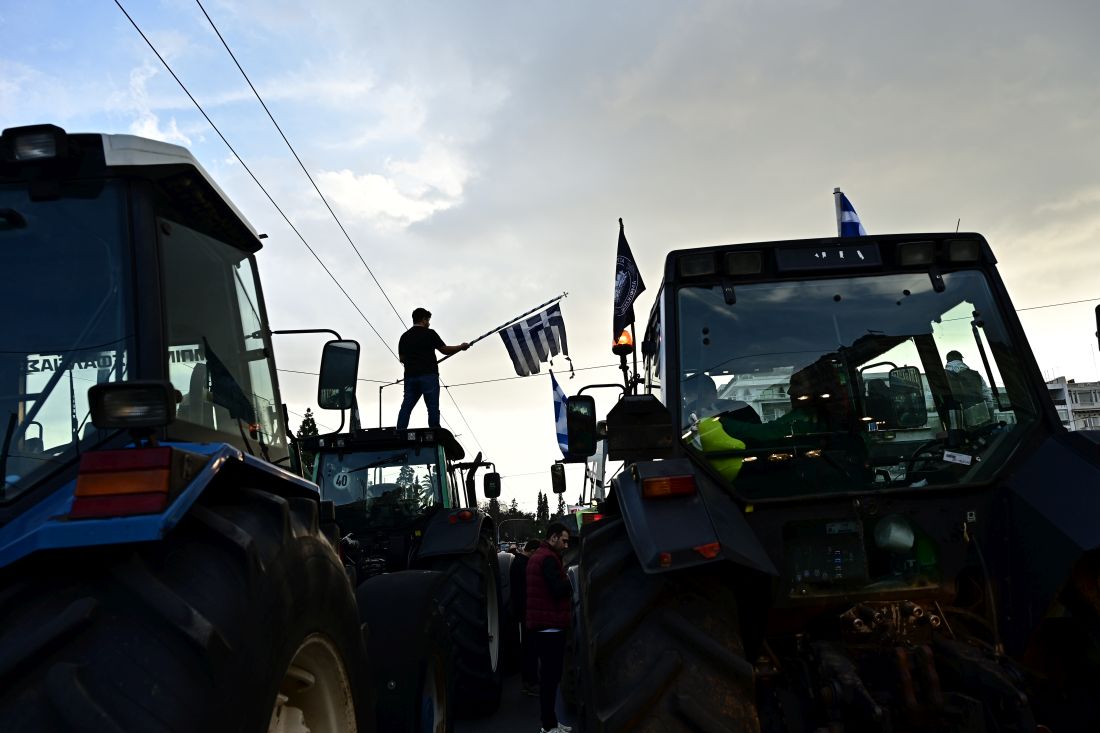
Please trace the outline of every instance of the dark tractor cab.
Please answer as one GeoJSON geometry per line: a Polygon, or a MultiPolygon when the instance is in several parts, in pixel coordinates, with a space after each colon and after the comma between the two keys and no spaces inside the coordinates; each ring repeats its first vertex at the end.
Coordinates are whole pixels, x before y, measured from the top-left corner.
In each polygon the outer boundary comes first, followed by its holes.
{"type": "MultiPolygon", "coordinates": [[[[478,510],[472,484],[478,469],[492,464],[479,460],[464,464],[465,452],[449,431],[442,429],[411,429],[379,428],[311,438],[303,444],[303,449],[316,454],[314,476],[323,500],[332,502],[339,527],[355,541],[361,561],[356,570],[361,581],[380,572],[392,572],[420,566],[428,557],[473,551],[482,531],[492,531],[488,517],[478,510]]],[[[485,474],[486,497],[491,499],[496,474],[485,474]]]]}
{"type": "MultiPolygon", "coordinates": [[[[1094,691],[1100,682],[1099,603],[1081,584],[1099,564],[1100,457],[1093,442],[1062,428],[986,241],[977,234],[920,234],[729,245],[671,252],[645,332],[643,394],[625,396],[607,416],[608,458],[626,462],[601,510],[605,519],[583,530],[580,569],[582,621],[590,678],[585,707],[598,731],[615,727],[604,715],[623,688],[649,689],[641,671],[661,661],[646,651],[694,638],[693,649],[716,643],[737,653],[724,668],[700,656],[652,690],[654,716],[674,721],[677,698],[716,685],[727,693],[699,702],[704,713],[736,730],[818,729],[840,720],[858,730],[1034,730],[1037,724],[1080,731],[1100,726],[1094,691]],[[626,593],[644,594],[651,606],[631,620],[628,637],[602,643],[612,628],[624,628],[621,597],[626,593]],[[628,546],[634,561],[614,577],[602,572],[601,561],[628,546]]],[[[585,434],[596,428],[584,409],[570,413],[585,434]]]]}

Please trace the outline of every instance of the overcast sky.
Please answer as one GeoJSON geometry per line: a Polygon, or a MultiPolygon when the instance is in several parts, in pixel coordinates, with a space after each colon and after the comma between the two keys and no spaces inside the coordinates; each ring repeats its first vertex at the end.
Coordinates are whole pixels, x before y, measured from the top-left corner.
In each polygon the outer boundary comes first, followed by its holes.
{"type": "MultiPolygon", "coordinates": [[[[1082,2],[761,0],[513,3],[332,0],[205,0],[204,6],[250,76],[405,322],[394,313],[304,176],[193,0],[125,0],[124,5],[393,350],[416,305],[434,311],[433,326],[448,344],[470,339],[561,292],[571,354],[576,367],[609,366],[612,279],[619,216],[649,288],[635,308],[644,320],[658,287],[665,252],[686,246],[835,235],[833,186],[844,188],[870,233],[964,230],[982,232],[993,247],[1017,309],[1100,297],[1100,68],[1096,48],[1100,3],[1082,2]]],[[[188,146],[267,240],[258,260],[273,328],[332,327],[364,345],[361,379],[391,381],[401,375],[399,363],[329,279],[157,60],[112,0],[6,0],[0,9],[0,127],[52,121],[70,131],[133,133],[188,146]]],[[[481,448],[505,476],[504,495],[533,510],[536,491],[549,489],[549,464],[560,456],[554,436],[549,379],[544,376],[474,385],[465,383],[515,376],[503,346],[496,335],[442,365],[442,375],[458,407],[443,394],[443,417],[472,454],[481,448]]],[[[1100,374],[1092,301],[1020,313],[1045,375],[1096,380],[1100,374]]],[[[316,372],[321,338],[276,341],[279,368],[316,372]]],[[[297,415],[314,406],[315,377],[283,371],[283,396],[297,415]]],[[[608,367],[561,380],[566,392],[619,376],[608,367]]],[[[378,384],[361,382],[360,399],[369,425],[378,421],[378,384]]],[[[384,391],[383,421],[395,422],[401,387],[384,391]]],[[[319,412],[318,422],[335,428],[339,416],[319,412]]],[[[572,472],[569,499],[579,490],[579,474],[572,472]]],[[[421,404],[412,424],[427,421],[421,404]]]]}

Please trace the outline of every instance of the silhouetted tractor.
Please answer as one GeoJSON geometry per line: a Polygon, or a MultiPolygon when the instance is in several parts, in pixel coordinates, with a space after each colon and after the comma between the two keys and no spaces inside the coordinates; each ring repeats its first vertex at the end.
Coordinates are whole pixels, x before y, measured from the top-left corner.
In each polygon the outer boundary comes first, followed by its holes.
{"type": "Polygon", "coordinates": [[[312,483],[286,470],[292,459],[255,255],[261,248],[259,237],[186,149],[126,135],[70,134],[53,125],[6,129],[0,138],[0,303],[6,316],[0,331],[0,717],[4,731],[365,731],[374,730],[364,644],[353,592],[330,535],[335,526],[312,483]]]}
{"type": "Polygon", "coordinates": [[[1062,427],[986,241],[977,234],[919,234],[728,245],[670,252],[642,344],[643,374],[636,375],[598,433],[592,397],[581,395],[568,400],[570,454],[588,456],[605,436],[610,459],[626,461],[600,508],[602,519],[583,527],[578,575],[577,666],[585,731],[1094,731],[1100,728],[1100,458],[1096,442],[1062,427]]]}
{"type": "MultiPolygon", "coordinates": [[[[447,429],[353,428],[348,432],[309,438],[302,448],[315,453],[314,476],[324,499],[333,503],[346,564],[359,585],[358,598],[371,631],[369,648],[379,682],[379,719],[391,730],[416,730],[417,711],[431,707],[465,716],[482,716],[497,710],[501,691],[501,639],[502,601],[493,520],[477,508],[475,475],[480,468],[493,465],[478,457],[464,464],[465,451],[447,429]],[[401,587],[403,595],[397,598],[392,589],[401,587]]],[[[484,475],[485,498],[500,496],[499,474],[484,475]]]]}

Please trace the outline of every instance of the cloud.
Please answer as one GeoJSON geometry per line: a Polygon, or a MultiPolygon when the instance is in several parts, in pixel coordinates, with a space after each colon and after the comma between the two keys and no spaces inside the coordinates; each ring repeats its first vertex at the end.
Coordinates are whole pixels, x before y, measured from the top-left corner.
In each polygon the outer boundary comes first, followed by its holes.
{"type": "Polygon", "coordinates": [[[391,161],[386,163],[383,173],[358,174],[348,169],[321,172],[317,177],[319,187],[342,214],[354,219],[365,220],[381,230],[400,229],[429,218],[437,212],[447,210],[461,203],[464,188],[472,173],[460,154],[438,143],[429,143],[420,157],[410,161],[391,161]]]}
{"type": "Polygon", "coordinates": [[[191,145],[191,139],[180,131],[176,119],[170,118],[166,127],[162,126],[159,117],[151,108],[146,87],[148,81],[157,75],[159,70],[150,63],[146,63],[130,72],[129,99],[135,118],[129,126],[130,133],[139,136],[187,146],[191,145]]]}

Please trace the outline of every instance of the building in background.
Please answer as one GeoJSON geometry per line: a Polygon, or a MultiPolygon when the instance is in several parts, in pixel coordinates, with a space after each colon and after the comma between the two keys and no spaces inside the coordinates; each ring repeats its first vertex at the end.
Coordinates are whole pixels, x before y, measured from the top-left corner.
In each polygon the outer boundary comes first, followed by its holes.
{"type": "Polygon", "coordinates": [[[1061,422],[1070,430],[1085,430],[1100,429],[1100,382],[1077,382],[1062,376],[1047,382],[1047,389],[1059,415],[1061,422]]]}

